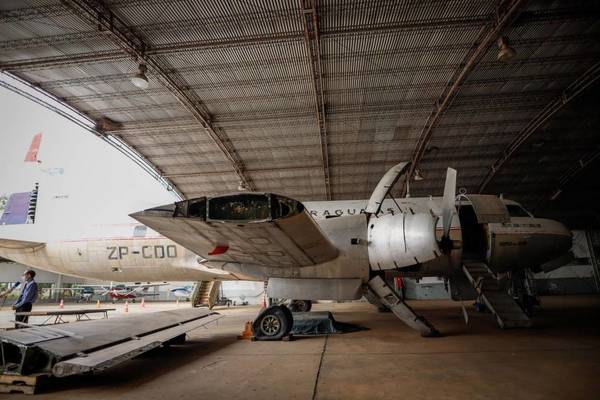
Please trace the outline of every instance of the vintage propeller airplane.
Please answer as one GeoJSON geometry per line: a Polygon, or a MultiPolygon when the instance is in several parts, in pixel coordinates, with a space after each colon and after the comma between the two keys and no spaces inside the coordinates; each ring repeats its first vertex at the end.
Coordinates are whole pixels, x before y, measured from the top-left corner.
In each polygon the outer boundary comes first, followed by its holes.
{"type": "MultiPolygon", "coordinates": [[[[47,270],[105,280],[138,281],[158,281],[232,279],[268,280],[268,297],[281,299],[316,300],[354,300],[364,296],[374,304],[389,308],[404,322],[425,336],[436,336],[440,333],[427,321],[412,310],[384,279],[386,272],[402,271],[405,277],[441,276],[447,279],[454,299],[459,300],[480,297],[494,314],[501,327],[528,326],[530,321],[496,279],[503,273],[515,274],[528,268],[544,268],[550,261],[555,268],[571,246],[571,232],[559,222],[533,217],[516,202],[490,195],[456,194],[456,170],[448,168],[443,197],[407,198],[392,198],[390,192],[394,184],[407,173],[409,164],[403,161],[390,169],[382,178],[368,200],[301,202],[278,194],[246,192],[190,199],[134,213],[130,216],[159,234],[126,241],[114,238],[47,243],[0,239],[0,256],[47,270]]],[[[261,339],[280,339],[290,331],[293,321],[292,313],[284,305],[274,305],[262,311],[254,321],[255,335],[261,339]]]]}

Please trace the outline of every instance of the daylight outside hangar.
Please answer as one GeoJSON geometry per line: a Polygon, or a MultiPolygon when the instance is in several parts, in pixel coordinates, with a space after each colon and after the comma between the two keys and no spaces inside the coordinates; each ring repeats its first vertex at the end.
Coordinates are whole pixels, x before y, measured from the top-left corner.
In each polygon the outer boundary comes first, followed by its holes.
{"type": "MultiPolygon", "coordinates": [[[[415,397],[425,385],[431,397],[469,398],[469,389],[492,399],[513,392],[523,397],[587,398],[598,391],[597,332],[600,284],[600,182],[596,176],[600,166],[600,3],[595,1],[491,0],[7,0],[0,2],[0,85],[56,112],[117,148],[166,187],[179,201],[132,211],[122,232],[64,240],[4,237],[16,225],[42,226],[35,209],[46,186],[35,182],[33,191],[4,196],[0,226],[0,260],[112,283],[86,286],[87,300],[110,294],[113,299],[143,298],[137,317],[68,325],[65,331],[41,328],[0,332],[3,374],[68,376],[121,368],[124,383],[109,395],[134,386],[137,394],[173,396],[202,393],[209,398],[246,398],[237,385],[241,381],[260,398],[376,398],[415,397]],[[158,347],[183,344],[189,332],[227,315],[221,338],[237,336],[270,341],[322,335],[299,344],[259,347],[267,353],[255,356],[252,342],[217,342],[196,333],[202,348],[191,346],[184,366],[161,352],[156,371],[194,371],[198,379],[172,386],[174,374],[156,374],[141,386],[125,361],[158,347]],[[144,296],[160,296],[158,287],[185,280],[191,283],[169,290],[177,296],[163,311],[144,316],[144,296]],[[245,311],[225,296],[221,284],[245,282],[259,288],[245,311]],[[481,311],[501,329],[539,327],[526,333],[488,329],[481,311]],[[180,300],[206,309],[176,309],[180,300]],[[398,370],[405,385],[391,395],[387,388],[397,388],[398,370]],[[543,298],[549,308],[540,307],[540,295],[581,294],[543,298]],[[379,325],[369,333],[359,331],[375,320],[379,325]],[[373,319],[374,307],[392,313],[373,319]],[[330,309],[352,324],[335,322],[330,309]],[[434,298],[447,303],[406,302],[434,298]],[[493,386],[485,367],[493,364],[493,386]],[[439,342],[419,339],[447,335],[439,342]],[[293,358],[298,347],[307,359],[293,358]],[[421,375],[424,370],[436,379],[430,382],[421,375]],[[354,336],[332,335],[346,330],[354,336]]],[[[37,168],[42,133],[36,133],[24,161],[37,168]]],[[[0,282],[10,283],[5,270],[0,265],[0,282]]],[[[0,393],[15,381],[0,382],[0,393]]],[[[129,313],[128,302],[116,312],[129,313]]]]}

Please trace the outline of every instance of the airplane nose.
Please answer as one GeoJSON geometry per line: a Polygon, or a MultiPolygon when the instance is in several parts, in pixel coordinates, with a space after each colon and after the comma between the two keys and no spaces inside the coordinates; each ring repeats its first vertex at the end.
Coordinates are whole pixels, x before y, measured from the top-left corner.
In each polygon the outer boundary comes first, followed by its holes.
{"type": "Polygon", "coordinates": [[[553,253],[562,255],[568,252],[572,246],[572,233],[569,228],[559,221],[551,220],[543,220],[542,226],[544,227],[546,232],[544,232],[547,236],[547,247],[550,248],[553,253]]]}
{"type": "Polygon", "coordinates": [[[565,241],[563,252],[566,252],[570,250],[572,246],[573,235],[571,231],[568,227],[561,223],[557,221],[556,221],[558,228],[557,227],[560,236],[563,236],[567,238],[565,241]]]}
{"type": "Polygon", "coordinates": [[[572,239],[572,233],[568,227],[561,223],[556,221],[560,234],[571,237],[572,239]]]}

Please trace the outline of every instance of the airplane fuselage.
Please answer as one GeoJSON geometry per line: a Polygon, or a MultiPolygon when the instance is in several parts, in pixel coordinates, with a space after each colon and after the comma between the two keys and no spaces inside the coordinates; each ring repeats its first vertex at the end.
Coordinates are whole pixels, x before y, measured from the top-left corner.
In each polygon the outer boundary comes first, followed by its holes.
{"type": "MultiPolygon", "coordinates": [[[[270,268],[253,264],[213,262],[195,254],[174,242],[137,223],[107,227],[103,235],[47,243],[41,248],[20,250],[0,249],[0,256],[37,268],[63,274],[109,281],[195,281],[217,279],[227,280],[231,279],[264,280],[271,278],[356,278],[367,281],[371,270],[378,267],[369,264],[368,247],[368,233],[365,225],[364,200],[304,202],[306,209],[329,239],[340,251],[338,258],[318,265],[290,268],[270,268]],[[361,239],[361,245],[352,245],[352,239],[361,239]],[[110,234],[111,230],[118,231],[118,235],[110,234]]],[[[559,256],[570,248],[571,241],[570,232],[560,223],[523,214],[511,217],[509,222],[480,224],[468,227],[459,209],[452,219],[450,235],[455,244],[447,256],[423,263],[416,263],[404,270],[416,276],[445,276],[460,268],[462,257],[478,257],[487,263],[491,269],[500,272],[538,266],[559,256]]],[[[384,201],[381,214],[397,215],[428,212],[440,216],[439,198],[404,198],[384,201]]],[[[436,234],[441,235],[442,225],[438,220],[436,234]]],[[[508,202],[512,207],[517,203],[508,202]]]]}

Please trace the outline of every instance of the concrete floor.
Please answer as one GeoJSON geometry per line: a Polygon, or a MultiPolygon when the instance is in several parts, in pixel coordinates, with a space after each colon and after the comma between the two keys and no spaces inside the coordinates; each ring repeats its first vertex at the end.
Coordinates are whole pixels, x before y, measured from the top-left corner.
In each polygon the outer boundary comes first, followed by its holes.
{"type": "MultiPolygon", "coordinates": [[[[252,342],[235,340],[243,327],[243,322],[256,316],[257,308],[251,307],[221,310],[226,316],[215,326],[193,332],[185,345],[162,349],[100,374],[50,381],[36,398],[45,399],[85,400],[122,398],[133,399],[390,399],[579,399],[597,398],[600,388],[600,297],[565,296],[542,298],[543,309],[538,312],[533,330],[498,330],[489,314],[477,314],[470,308],[470,327],[464,326],[459,304],[447,301],[410,302],[445,334],[443,338],[424,339],[406,327],[391,314],[382,314],[366,303],[326,304],[316,305],[317,310],[331,309],[338,320],[363,325],[371,330],[326,337],[301,338],[292,342],[252,342]]],[[[150,303],[148,307],[130,306],[130,312],[149,312],[175,306],[150,303]]],[[[117,310],[112,317],[129,315],[117,310]]],[[[22,399],[23,394],[9,397],[22,399]]]]}

